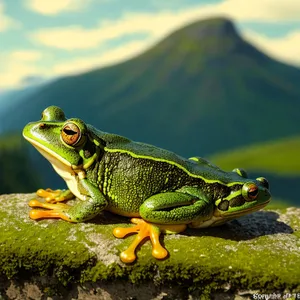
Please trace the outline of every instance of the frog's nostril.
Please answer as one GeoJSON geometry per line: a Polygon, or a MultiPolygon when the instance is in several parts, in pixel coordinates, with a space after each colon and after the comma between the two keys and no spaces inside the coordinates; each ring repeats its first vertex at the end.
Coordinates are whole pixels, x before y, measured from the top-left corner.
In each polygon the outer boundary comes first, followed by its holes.
{"type": "Polygon", "coordinates": [[[40,123],[39,126],[40,130],[41,129],[45,128],[45,124],[44,123],[40,123]]]}

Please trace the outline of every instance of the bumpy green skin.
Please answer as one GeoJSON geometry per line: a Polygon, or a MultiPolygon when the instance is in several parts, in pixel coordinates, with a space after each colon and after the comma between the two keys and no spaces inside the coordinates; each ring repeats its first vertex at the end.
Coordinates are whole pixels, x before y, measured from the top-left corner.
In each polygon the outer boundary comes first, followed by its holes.
{"type": "MultiPolygon", "coordinates": [[[[11,280],[23,281],[38,285],[45,297],[63,293],[65,300],[70,293],[68,289],[76,284],[88,288],[87,294],[93,294],[97,286],[105,288],[107,293],[113,293],[119,284],[123,284],[115,297],[128,290],[130,294],[125,296],[139,298],[147,292],[139,289],[139,284],[152,285],[153,290],[170,285],[173,290],[184,293],[178,298],[185,299],[190,291],[198,300],[201,294],[206,299],[211,299],[211,294],[221,292],[227,295],[233,295],[243,291],[248,291],[248,295],[254,293],[299,292],[300,288],[300,233],[300,209],[294,208],[256,212],[217,228],[188,229],[185,234],[166,236],[164,240],[171,254],[168,260],[159,261],[150,256],[151,246],[147,243],[141,248],[138,262],[133,265],[125,265],[120,260],[118,254],[128,246],[134,237],[123,240],[114,239],[111,232],[116,223],[120,226],[130,226],[126,221],[127,219],[107,212],[90,222],[86,223],[71,224],[67,222],[54,220],[45,220],[37,222],[28,218],[29,209],[28,202],[35,194],[0,195],[0,281],[0,295],[5,296],[11,280]],[[131,283],[135,283],[134,288],[130,290],[131,283]],[[93,282],[93,286],[88,285],[89,280],[93,282]]],[[[18,299],[27,299],[23,296],[18,299]]]]}
{"type": "Polygon", "coordinates": [[[60,174],[70,173],[76,180],[65,178],[70,190],[80,199],[85,201],[77,204],[66,212],[67,216],[74,222],[84,221],[92,218],[104,209],[126,216],[140,216],[147,221],[162,224],[188,224],[194,227],[218,225],[231,219],[261,208],[268,203],[270,196],[267,186],[259,180],[251,180],[245,177],[243,171],[225,172],[201,158],[185,159],[171,152],[146,144],[134,142],[120,136],[100,131],[78,119],[66,119],[62,110],[56,107],[48,107],[43,113],[42,120],[27,124],[23,131],[24,137],[30,141],[53,165],[58,164],[56,170],[64,170],[60,174]],[[62,135],[66,124],[76,125],[81,134],[77,144],[67,145],[63,140],[62,135]],[[258,192],[254,199],[247,199],[246,195],[249,183],[256,185],[258,192]],[[206,223],[214,217],[221,217],[222,221],[206,223]]]}

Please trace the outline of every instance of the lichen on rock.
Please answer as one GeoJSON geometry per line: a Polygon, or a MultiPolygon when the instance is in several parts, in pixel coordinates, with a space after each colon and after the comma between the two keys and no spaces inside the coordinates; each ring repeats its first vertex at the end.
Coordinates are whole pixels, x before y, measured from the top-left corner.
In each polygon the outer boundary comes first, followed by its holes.
{"type": "Polygon", "coordinates": [[[220,227],[201,229],[189,229],[181,234],[164,236],[163,241],[170,254],[166,260],[158,261],[151,256],[151,247],[148,241],[138,250],[136,263],[126,265],[120,261],[119,255],[130,243],[134,237],[123,239],[117,239],[111,234],[115,226],[132,226],[127,218],[104,212],[89,222],[76,224],[69,223],[62,220],[49,220],[35,221],[30,219],[28,201],[36,196],[33,194],[12,194],[0,196],[0,297],[11,299],[25,299],[32,295],[37,299],[45,299],[53,297],[64,297],[72,294],[74,299],[119,299],[129,297],[140,299],[171,299],[184,299],[190,296],[203,297],[239,295],[246,298],[254,291],[264,293],[276,292],[283,293],[287,291],[300,293],[300,208],[294,208],[260,211],[230,222],[220,227]]]}

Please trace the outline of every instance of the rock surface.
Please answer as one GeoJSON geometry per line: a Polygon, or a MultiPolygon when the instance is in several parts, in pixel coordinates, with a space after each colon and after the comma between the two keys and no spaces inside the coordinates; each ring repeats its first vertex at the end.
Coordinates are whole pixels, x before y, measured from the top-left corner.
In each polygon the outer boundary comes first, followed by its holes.
{"type": "Polygon", "coordinates": [[[134,236],[123,239],[113,238],[112,231],[115,226],[131,226],[128,219],[105,212],[89,222],[77,224],[73,224],[60,220],[52,220],[32,221],[28,215],[30,209],[27,204],[30,199],[35,198],[35,194],[11,194],[0,196],[0,299],[168,299],[247,299],[255,294],[279,294],[298,293],[300,300],[300,208],[294,208],[260,211],[230,222],[220,227],[204,229],[189,229],[181,234],[164,236],[163,241],[170,254],[167,259],[159,261],[152,258],[150,242],[146,242],[137,252],[138,259],[134,264],[126,265],[120,261],[119,254],[128,247],[134,236]]]}

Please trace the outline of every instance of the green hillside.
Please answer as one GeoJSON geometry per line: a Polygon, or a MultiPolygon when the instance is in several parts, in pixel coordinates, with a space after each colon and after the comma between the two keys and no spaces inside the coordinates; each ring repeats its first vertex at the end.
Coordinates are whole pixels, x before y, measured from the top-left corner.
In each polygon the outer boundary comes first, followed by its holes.
{"type": "Polygon", "coordinates": [[[283,176],[300,176],[300,136],[294,136],[274,141],[258,144],[248,147],[243,147],[215,155],[210,157],[210,160],[224,169],[229,170],[237,166],[252,171],[259,171],[276,174],[283,176]]]}
{"type": "Polygon", "coordinates": [[[9,134],[0,137],[0,194],[8,193],[27,192],[33,192],[40,183],[39,175],[34,169],[32,164],[33,164],[30,160],[29,149],[23,140],[21,134],[9,134]]]}
{"type": "Polygon", "coordinates": [[[267,178],[270,184],[270,189],[273,197],[272,198],[271,207],[282,207],[294,205],[300,207],[299,185],[300,183],[300,161],[299,157],[300,149],[300,137],[299,135],[273,141],[257,144],[251,146],[238,148],[231,151],[222,152],[216,155],[209,157],[211,161],[225,170],[231,170],[237,167],[245,169],[249,175],[250,178],[256,178],[260,176],[263,176],[267,178]]]}
{"type": "Polygon", "coordinates": [[[5,156],[4,155],[4,153],[8,153],[13,149],[16,151],[20,151],[24,146],[24,142],[22,138],[21,134],[17,134],[13,133],[14,134],[9,133],[2,136],[0,136],[0,150],[3,155],[0,156],[1,157],[5,156]]]}
{"type": "Polygon", "coordinates": [[[61,106],[68,117],[78,117],[104,131],[117,133],[138,141],[142,141],[168,149],[187,157],[197,155],[202,156],[241,146],[278,138],[297,133],[300,107],[300,69],[280,63],[270,58],[242,39],[231,21],[221,18],[216,18],[196,22],[175,32],[141,55],[126,62],[75,76],[63,77],[41,87],[20,102],[1,118],[1,127],[6,130],[20,130],[27,122],[39,119],[42,110],[51,105],[61,106]]]}

